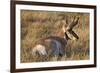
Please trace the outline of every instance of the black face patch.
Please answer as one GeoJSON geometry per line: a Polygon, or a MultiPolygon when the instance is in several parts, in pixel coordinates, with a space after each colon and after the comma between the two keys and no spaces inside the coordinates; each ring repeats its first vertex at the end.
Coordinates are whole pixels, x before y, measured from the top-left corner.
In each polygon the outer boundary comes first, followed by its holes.
{"type": "Polygon", "coordinates": [[[67,40],[70,39],[65,31],[64,35],[65,33],[65,37],[67,40]]]}

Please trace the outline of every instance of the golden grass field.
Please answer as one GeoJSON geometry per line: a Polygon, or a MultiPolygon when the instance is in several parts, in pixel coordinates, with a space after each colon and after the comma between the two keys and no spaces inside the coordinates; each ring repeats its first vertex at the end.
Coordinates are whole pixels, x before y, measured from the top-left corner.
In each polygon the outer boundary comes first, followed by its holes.
{"type": "Polygon", "coordinates": [[[30,62],[37,62],[54,61],[75,60],[84,60],[89,59],[89,13],[83,13],[61,12],[53,12],[39,11],[35,11],[21,10],[21,56],[20,54],[21,58],[21,62],[23,63],[30,62]],[[78,35],[79,37],[80,38],[76,41],[69,40],[66,49],[65,47],[66,51],[66,54],[64,56],[60,57],[46,56],[47,57],[43,56],[33,56],[31,53],[32,47],[34,47],[39,39],[42,38],[47,37],[51,35],[57,35],[61,30],[61,28],[62,24],[61,19],[65,17],[74,17],[72,16],[77,16],[79,17],[79,21],[78,25],[73,29],[78,35]]]}

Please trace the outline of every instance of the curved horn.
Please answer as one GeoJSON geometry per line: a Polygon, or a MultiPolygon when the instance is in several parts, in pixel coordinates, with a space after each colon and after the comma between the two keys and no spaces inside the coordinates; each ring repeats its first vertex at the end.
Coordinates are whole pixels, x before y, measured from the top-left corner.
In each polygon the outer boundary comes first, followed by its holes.
{"type": "Polygon", "coordinates": [[[71,30],[78,24],[79,18],[79,17],[74,16],[73,21],[68,25],[67,30],[71,30]]]}
{"type": "Polygon", "coordinates": [[[79,39],[78,35],[72,30],[78,23],[79,19],[79,17],[74,16],[73,20],[68,26],[66,29],[68,37],[71,39],[79,39]]]}

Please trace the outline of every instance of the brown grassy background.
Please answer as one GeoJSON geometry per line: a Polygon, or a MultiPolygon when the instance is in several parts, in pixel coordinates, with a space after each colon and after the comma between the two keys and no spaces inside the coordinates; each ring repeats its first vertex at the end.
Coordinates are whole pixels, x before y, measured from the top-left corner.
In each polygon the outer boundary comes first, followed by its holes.
{"type": "Polygon", "coordinates": [[[29,62],[38,62],[49,61],[66,60],[84,60],[89,59],[89,13],[82,13],[66,12],[53,12],[39,11],[35,11],[21,10],[21,52],[20,57],[21,55],[21,61],[22,63],[29,62]],[[50,36],[55,34],[56,35],[61,31],[61,27],[63,23],[62,23],[61,19],[65,19],[63,18],[67,17],[69,22],[73,16],[79,16],[79,21],[78,25],[74,28],[74,31],[78,34],[79,38],[79,40],[75,41],[68,41],[67,47],[65,48],[66,50],[66,55],[62,56],[64,57],[60,57],[46,56],[48,57],[42,56],[33,56],[31,53],[32,47],[34,47],[39,39],[42,38],[50,36]]]}

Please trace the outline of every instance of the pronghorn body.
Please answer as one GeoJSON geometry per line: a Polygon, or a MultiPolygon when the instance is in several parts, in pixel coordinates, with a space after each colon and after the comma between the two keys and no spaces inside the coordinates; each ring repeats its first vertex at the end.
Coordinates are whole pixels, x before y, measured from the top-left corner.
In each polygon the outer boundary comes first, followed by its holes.
{"type": "Polygon", "coordinates": [[[75,16],[71,24],[72,25],[69,25],[66,29],[65,25],[63,26],[61,31],[64,31],[62,32],[64,36],[62,37],[58,35],[56,36],[51,36],[44,38],[43,38],[39,40],[37,45],[34,47],[33,46],[32,53],[38,52],[37,53],[40,55],[53,55],[60,56],[61,54],[61,56],[65,54],[65,48],[69,39],[70,39],[74,40],[80,38],[76,35],[78,34],[74,34],[76,33],[72,30],[74,26],[78,23],[79,18],[75,19],[75,16]]]}
{"type": "Polygon", "coordinates": [[[33,53],[37,52],[41,55],[48,55],[46,54],[50,55],[52,54],[53,55],[64,55],[65,51],[64,52],[64,47],[65,47],[67,43],[65,39],[63,38],[61,38],[56,36],[52,36],[44,39],[42,39],[42,42],[39,42],[38,45],[37,45],[34,47],[32,52],[35,52],[33,53]],[[66,44],[65,45],[65,43],[66,43],[66,44]],[[41,53],[40,54],[40,52],[41,52],[41,53]],[[43,52],[44,52],[44,53],[43,54],[43,52]]]}

